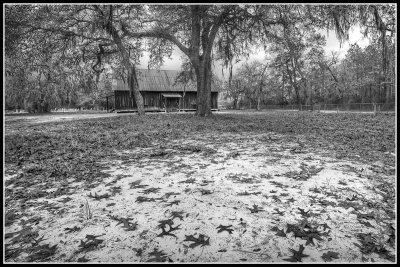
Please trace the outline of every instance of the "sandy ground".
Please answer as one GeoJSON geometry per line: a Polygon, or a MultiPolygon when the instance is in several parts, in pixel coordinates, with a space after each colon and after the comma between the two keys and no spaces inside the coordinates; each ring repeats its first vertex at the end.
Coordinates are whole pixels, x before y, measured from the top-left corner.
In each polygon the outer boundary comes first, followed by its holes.
{"type": "Polygon", "coordinates": [[[10,116],[5,116],[5,124],[15,122],[20,122],[24,121],[24,123],[40,123],[60,121],[79,120],[83,119],[87,119],[107,117],[111,117],[129,115],[133,113],[105,113],[107,112],[99,113],[90,113],[86,114],[78,113],[67,113],[65,114],[61,112],[54,112],[49,114],[37,115],[26,115],[20,116],[16,115],[10,116]]]}
{"type": "MultiPolygon", "coordinates": [[[[124,151],[113,161],[102,162],[111,176],[89,191],[83,190],[80,183],[71,180],[69,186],[73,193],[55,198],[45,197],[31,201],[30,216],[21,219],[42,218],[29,224],[43,239],[43,244],[57,245],[56,253],[46,260],[50,262],[82,261],[99,262],[141,262],[154,261],[187,262],[284,262],[304,245],[302,262],[391,262],[388,258],[377,253],[362,253],[357,245],[362,246],[359,235],[372,235],[375,244],[383,244],[389,255],[395,255],[395,249],[388,243],[391,235],[388,229],[395,226],[395,220],[384,207],[384,194],[379,191],[379,185],[395,185],[394,171],[382,172],[381,162],[368,166],[355,159],[350,161],[339,159],[329,151],[307,146],[307,137],[295,138],[277,134],[252,134],[244,135],[227,133],[222,135],[187,136],[187,141],[171,141],[169,145],[160,149],[140,148],[124,151]],[[302,234],[296,233],[294,229],[301,229],[302,234]],[[92,246],[83,246],[92,242],[92,246]],[[99,236],[94,238],[87,235],[99,236]]],[[[23,225],[15,223],[5,229],[5,233],[14,233],[22,229],[23,225]]],[[[22,253],[15,261],[24,261],[28,255],[22,253]]],[[[12,236],[4,241],[9,244],[12,236]]]]}

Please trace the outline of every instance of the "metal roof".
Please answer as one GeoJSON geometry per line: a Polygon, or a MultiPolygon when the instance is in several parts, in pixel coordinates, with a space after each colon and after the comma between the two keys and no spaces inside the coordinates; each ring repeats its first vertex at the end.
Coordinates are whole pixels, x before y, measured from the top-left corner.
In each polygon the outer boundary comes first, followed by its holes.
{"type": "MultiPolygon", "coordinates": [[[[174,85],[176,76],[181,72],[177,70],[155,70],[141,69],[137,69],[137,75],[139,86],[139,91],[150,91],[169,92],[173,91],[184,92],[184,85],[180,83],[174,85]]],[[[114,78],[112,82],[112,88],[114,91],[118,90],[125,91],[129,91],[129,89],[127,81],[124,82],[122,79],[118,79],[114,78]]],[[[186,86],[186,92],[197,92],[196,82],[189,82],[186,86]]],[[[212,92],[218,92],[212,86],[212,92]]]]}

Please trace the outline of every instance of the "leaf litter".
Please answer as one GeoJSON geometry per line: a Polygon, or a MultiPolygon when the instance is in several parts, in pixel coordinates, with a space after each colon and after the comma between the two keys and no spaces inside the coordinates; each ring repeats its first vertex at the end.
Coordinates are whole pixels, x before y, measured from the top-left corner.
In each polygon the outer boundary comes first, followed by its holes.
{"type": "Polygon", "coordinates": [[[5,192],[6,211],[6,261],[18,262],[31,261],[67,261],[77,253],[86,254],[76,261],[108,261],[116,257],[125,262],[146,261],[145,254],[148,261],[264,261],[281,262],[289,259],[280,254],[281,248],[286,247],[293,253],[289,260],[315,262],[333,260],[337,262],[362,262],[367,256],[377,262],[394,262],[394,190],[393,156],[380,150],[383,146],[394,152],[394,135],[377,135],[373,129],[385,124],[388,133],[393,132],[391,117],[378,118],[366,116],[339,114],[332,116],[325,114],[308,114],[310,121],[320,129],[313,140],[306,138],[309,124],[298,124],[296,114],[273,113],[268,115],[222,114],[206,120],[207,128],[201,119],[189,115],[151,114],[143,123],[134,115],[110,119],[47,123],[35,129],[25,122],[8,126],[5,138],[6,169],[5,192]],[[256,243],[267,244],[265,256],[239,253],[237,247],[251,247],[256,243]],[[80,208],[82,196],[88,196],[98,201],[89,203],[94,216],[88,220],[83,219],[80,208]],[[364,138],[347,138],[357,126],[365,131],[364,138]],[[163,225],[161,238],[156,222],[164,220],[165,213],[173,223],[163,225]],[[179,195],[179,199],[167,203],[177,203],[166,207],[159,206],[159,202],[179,195]],[[139,243],[141,253],[128,253],[131,242],[139,243]],[[361,194],[345,196],[340,192],[348,186],[361,194]],[[282,115],[291,126],[291,133],[280,126],[282,115]],[[108,206],[125,217],[112,217],[106,214],[108,206]],[[340,131],[332,130],[331,124],[349,124],[352,128],[340,127],[340,131]],[[23,220],[29,227],[22,235],[19,223],[23,220]],[[103,129],[109,126],[115,131],[112,137],[106,134],[103,129]],[[372,239],[359,234],[359,228],[371,233],[372,239]],[[165,130],[162,126],[166,119],[174,126],[165,130]],[[387,171],[382,171],[374,165],[378,159],[387,171]],[[74,235],[63,235],[58,229],[65,229],[68,234],[77,229],[74,235]],[[279,160],[264,161],[269,153],[279,160]],[[218,231],[227,231],[231,241],[226,240],[228,235],[217,235],[218,231]],[[377,210],[383,214],[379,217],[368,216],[377,210]],[[117,221],[122,227],[111,227],[110,221],[117,221]],[[44,240],[51,240],[53,244],[38,245],[44,240]],[[102,239],[87,233],[103,233],[102,239]],[[187,235],[191,231],[200,231],[205,234],[187,235]],[[186,241],[192,250],[184,252],[186,241]],[[202,192],[199,197],[193,198],[193,192],[202,192]],[[213,188],[199,191],[198,186],[213,188]],[[137,219],[133,227],[130,217],[137,219]],[[299,245],[299,250],[292,249],[293,245],[299,245]],[[173,220],[183,221],[177,226],[173,220]],[[20,131],[11,131],[17,125],[20,131]],[[63,207],[53,204],[57,200],[63,207]],[[133,235],[127,238],[126,230],[133,235]],[[250,231],[246,229],[271,229],[250,231]],[[163,237],[170,234],[174,239],[163,237]],[[319,193],[317,198],[310,193],[319,193]],[[152,250],[156,246],[163,250],[152,250]],[[145,234],[139,236],[137,230],[145,234]]]}

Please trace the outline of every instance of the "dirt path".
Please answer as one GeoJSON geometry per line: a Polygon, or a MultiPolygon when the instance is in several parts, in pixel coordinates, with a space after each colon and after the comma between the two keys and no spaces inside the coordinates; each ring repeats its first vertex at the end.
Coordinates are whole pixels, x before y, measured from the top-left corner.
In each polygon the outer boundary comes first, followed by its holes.
{"type": "MultiPolygon", "coordinates": [[[[111,176],[89,191],[83,191],[78,183],[71,180],[69,186],[75,193],[54,198],[45,197],[30,201],[30,215],[21,219],[31,222],[23,224],[13,224],[5,228],[8,237],[5,242],[11,245],[22,229],[28,225],[51,246],[57,245],[55,253],[48,260],[52,262],[79,261],[102,262],[170,261],[177,262],[282,262],[291,261],[314,262],[394,262],[394,211],[387,202],[391,197],[382,192],[381,187],[394,187],[395,181],[394,169],[382,169],[379,162],[374,165],[365,165],[356,160],[350,161],[340,160],[328,151],[308,146],[306,137],[299,139],[277,134],[256,134],[242,135],[229,133],[220,135],[188,136],[185,142],[171,141],[168,146],[157,150],[146,148],[124,151],[113,161],[103,162],[111,176]],[[91,209],[89,217],[87,206],[91,209]]],[[[28,255],[21,253],[14,261],[24,261],[28,255]]],[[[58,189],[47,190],[49,194],[58,189]]]]}
{"type": "Polygon", "coordinates": [[[79,120],[83,119],[87,119],[107,117],[112,117],[121,116],[132,115],[132,113],[90,113],[86,114],[78,113],[65,113],[58,112],[53,113],[38,115],[23,115],[19,116],[15,115],[11,116],[5,116],[5,124],[16,122],[33,123],[41,123],[61,121],[79,120]]]}

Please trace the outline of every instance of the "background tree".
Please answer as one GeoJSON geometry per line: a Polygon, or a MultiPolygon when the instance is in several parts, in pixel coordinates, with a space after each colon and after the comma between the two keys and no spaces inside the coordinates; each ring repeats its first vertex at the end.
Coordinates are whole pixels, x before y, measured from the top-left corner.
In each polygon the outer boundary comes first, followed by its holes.
{"type": "Polygon", "coordinates": [[[141,43],[120,35],[117,29],[124,23],[129,23],[133,28],[137,17],[143,6],[118,6],[90,5],[33,5],[27,10],[23,9],[26,20],[19,21],[14,15],[21,12],[19,6],[11,5],[6,7],[6,26],[9,30],[6,34],[6,39],[11,40],[12,48],[7,50],[11,61],[22,62],[26,70],[38,72],[42,78],[37,81],[41,81],[39,88],[53,85],[48,81],[57,80],[65,84],[67,75],[55,76],[51,73],[56,67],[61,70],[60,74],[73,71],[75,75],[80,75],[84,72],[85,79],[88,84],[90,75],[98,83],[100,74],[104,71],[106,63],[118,69],[124,66],[129,86],[137,104],[139,114],[144,114],[143,100],[138,89],[134,65],[138,62],[142,47],[141,43]]]}
{"type": "Polygon", "coordinates": [[[306,73],[313,63],[312,59],[315,53],[322,50],[326,42],[323,36],[317,32],[315,27],[311,23],[310,18],[306,17],[305,9],[300,6],[281,6],[279,9],[279,15],[284,22],[282,26],[276,29],[274,41],[271,45],[269,51],[275,55],[274,60],[274,67],[281,69],[287,76],[287,80],[293,88],[296,99],[296,103],[311,104],[312,95],[309,91],[309,78],[306,73]]]}
{"type": "Polygon", "coordinates": [[[225,97],[231,99],[233,99],[233,104],[232,108],[235,109],[240,109],[239,104],[245,94],[247,88],[245,83],[241,78],[241,77],[234,75],[236,76],[233,76],[230,82],[231,83],[225,82],[224,86],[226,89],[226,93],[225,97]]]}
{"type": "Polygon", "coordinates": [[[261,104],[264,97],[266,87],[268,83],[268,73],[267,71],[268,67],[268,63],[262,63],[256,60],[249,63],[245,63],[238,69],[237,74],[242,80],[245,85],[246,90],[244,92],[249,101],[250,107],[251,109],[252,102],[256,102],[256,109],[259,110],[261,109],[261,104]]]}
{"type": "Polygon", "coordinates": [[[370,5],[366,5],[339,5],[317,6],[308,6],[308,16],[311,17],[316,26],[335,29],[336,34],[340,41],[348,40],[350,28],[355,25],[360,25],[364,36],[374,40],[379,40],[381,47],[380,53],[381,55],[381,61],[380,76],[378,84],[379,88],[378,90],[381,91],[381,86],[386,93],[386,102],[391,97],[387,86],[394,86],[394,77],[391,65],[391,53],[389,48],[394,41],[395,35],[396,7],[394,4],[376,4],[370,5]]]}

